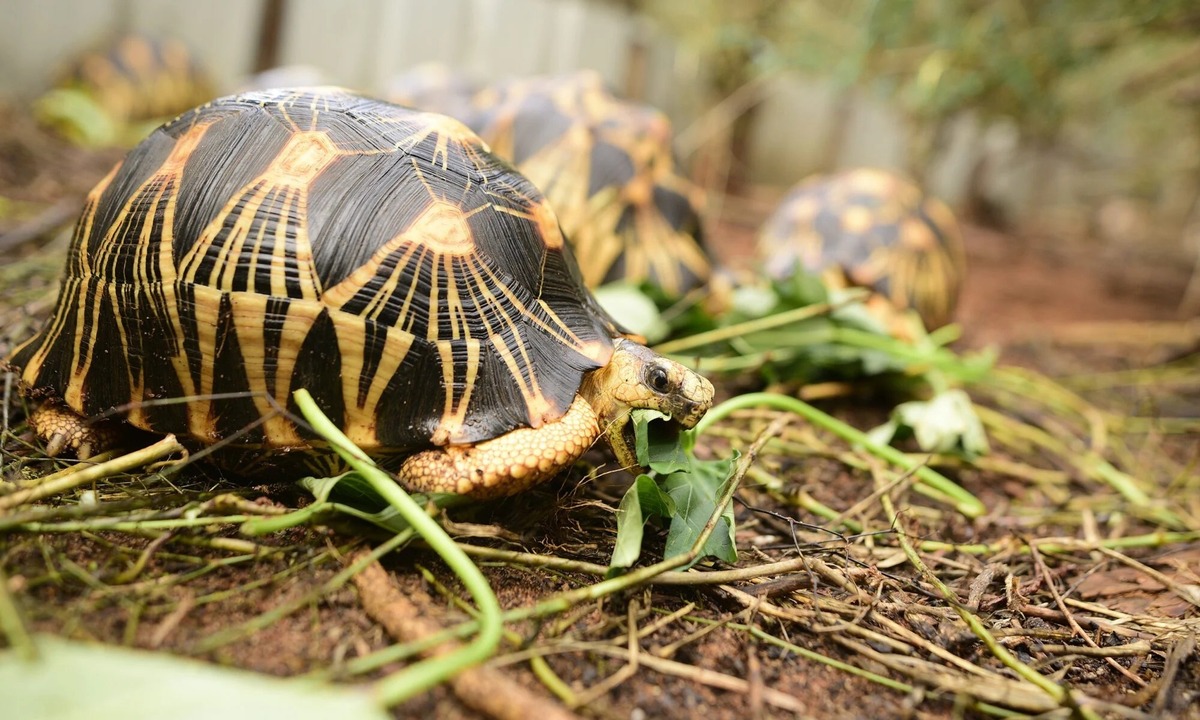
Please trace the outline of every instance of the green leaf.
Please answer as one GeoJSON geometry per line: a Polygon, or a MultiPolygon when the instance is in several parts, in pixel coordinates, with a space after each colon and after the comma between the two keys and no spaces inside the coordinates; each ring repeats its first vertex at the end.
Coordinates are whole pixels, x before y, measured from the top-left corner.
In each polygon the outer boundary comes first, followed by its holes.
{"type": "Polygon", "coordinates": [[[14,651],[0,652],[0,686],[3,690],[3,717],[48,720],[156,720],[167,717],[177,720],[208,720],[212,718],[242,718],[292,720],[385,720],[391,716],[363,689],[323,685],[308,681],[281,679],[168,655],[103,645],[75,643],[49,636],[36,636],[37,661],[21,660],[14,651]]]}
{"type": "MultiPolygon", "coordinates": [[[[680,472],[669,475],[663,482],[663,487],[675,504],[664,552],[664,559],[688,552],[695,543],[715,509],[717,501],[730,477],[739,453],[735,452],[728,460],[696,462],[691,473],[680,472]]],[[[714,530],[703,547],[697,560],[707,557],[714,557],[730,563],[736,562],[737,557],[734,539],[734,518],[731,506],[727,506],[714,530]]]]}
{"type": "Polygon", "coordinates": [[[353,475],[361,480],[361,476],[356,473],[350,471],[340,475],[319,478],[315,477],[306,477],[298,481],[299,485],[310,493],[318,501],[322,502],[329,501],[334,490],[347,476],[353,475]]]}
{"type": "Polygon", "coordinates": [[[969,457],[985,454],[989,449],[986,433],[967,394],[961,390],[954,389],[941,392],[928,401],[914,401],[901,404],[894,409],[891,422],[911,429],[922,451],[943,453],[960,452],[969,457]]]}
{"type": "Polygon", "coordinates": [[[691,469],[690,447],[691,435],[681,432],[679,426],[666,415],[658,411],[650,409],[636,409],[631,412],[630,422],[634,425],[635,450],[638,461],[641,465],[661,474],[687,471],[691,469]]]}
{"type": "Polygon", "coordinates": [[[116,142],[119,132],[116,124],[104,109],[86,92],[77,89],[59,88],[47,92],[35,101],[34,110],[40,122],[55,127],[74,143],[90,147],[98,147],[110,145],[116,142]]]}
{"type": "Polygon", "coordinates": [[[675,513],[674,502],[649,475],[641,474],[626,492],[616,513],[617,527],[617,537],[610,565],[610,576],[613,570],[624,569],[632,566],[640,556],[644,534],[645,523],[653,517],[669,518],[675,513]]]}
{"type": "Polygon", "coordinates": [[[646,474],[642,474],[637,479],[635,486],[637,490],[640,504],[648,519],[654,517],[665,519],[672,517],[676,511],[676,506],[673,499],[664,491],[657,481],[646,474]]]}
{"type": "Polygon", "coordinates": [[[777,307],[780,301],[780,295],[770,287],[754,285],[742,285],[734,288],[732,292],[731,303],[731,311],[739,316],[749,318],[757,318],[767,316],[777,307]]]}
{"type": "Polygon", "coordinates": [[[642,478],[650,479],[645,475],[640,475],[637,483],[630,486],[624,495],[616,512],[617,535],[609,565],[608,576],[615,576],[618,571],[632,566],[640,556],[644,534],[645,516],[641,506],[638,487],[642,478]]]}
{"type": "Polygon", "coordinates": [[[822,281],[819,275],[807,272],[799,267],[788,277],[775,282],[774,288],[788,307],[801,307],[826,302],[831,299],[828,288],[822,281]]]}
{"type": "Polygon", "coordinates": [[[596,288],[592,293],[600,304],[618,323],[631,332],[644,336],[650,344],[658,342],[667,336],[670,330],[669,326],[662,316],[653,299],[637,287],[629,284],[616,283],[596,288]]]}
{"type": "Polygon", "coordinates": [[[891,420],[878,426],[867,432],[866,435],[871,441],[879,445],[890,445],[900,429],[900,425],[894,420],[891,420]]]}
{"type": "MultiPolygon", "coordinates": [[[[308,477],[299,481],[300,485],[313,494],[316,499],[344,504],[369,513],[377,512],[389,507],[389,503],[377,493],[367,480],[357,472],[351,471],[333,477],[319,478],[308,477]]],[[[414,496],[420,502],[424,501],[424,496],[414,496]]]]}

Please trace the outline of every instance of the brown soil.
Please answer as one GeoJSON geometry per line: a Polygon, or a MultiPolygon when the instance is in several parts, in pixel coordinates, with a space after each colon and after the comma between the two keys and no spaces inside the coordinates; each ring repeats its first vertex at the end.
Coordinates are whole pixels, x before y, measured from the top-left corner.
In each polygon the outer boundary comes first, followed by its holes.
{"type": "MultiPolygon", "coordinates": [[[[37,631],[200,657],[279,676],[332,668],[394,643],[376,617],[366,614],[354,584],[321,591],[353,553],[371,545],[352,530],[315,526],[255,539],[258,557],[188,543],[241,538],[234,526],[157,541],[96,526],[81,532],[0,532],[0,564],[26,623],[37,631]],[[296,610],[231,638],[222,635],[293,601],[296,610]]],[[[630,617],[640,629],[690,604],[689,618],[676,619],[637,641],[642,653],[659,655],[695,672],[663,672],[644,667],[576,711],[596,717],[704,717],[714,720],[793,715],[763,697],[766,688],[796,699],[809,717],[961,717],[954,693],[938,692],[932,682],[907,695],[756,639],[744,630],[724,626],[702,635],[702,620],[753,624],[808,650],[885,675],[900,677],[841,642],[831,620],[819,631],[747,612],[732,593],[714,586],[656,587],[624,592],[543,620],[512,624],[518,639],[505,652],[557,638],[627,647],[630,617]],[[742,689],[722,689],[699,671],[744,682],[742,689]]],[[[1189,348],[1187,342],[1140,341],[1129,329],[1178,320],[1177,305],[1190,270],[1184,263],[1150,265],[1091,251],[1083,241],[1048,243],[969,226],[967,236],[971,274],[961,309],[964,349],[998,345],[1007,360],[1058,375],[1121,369],[1162,361],[1189,348]]],[[[612,513],[627,480],[610,476],[581,484],[570,478],[482,508],[449,512],[462,534],[491,536],[478,544],[606,564],[615,532],[612,513]]],[[[20,229],[62,198],[77,198],[105,171],[115,154],[74,151],[50,140],[12,109],[0,116],[0,196],[29,204],[0,219],[0,235],[20,229]]],[[[820,524],[821,519],[781,501],[803,491],[834,508],[849,508],[871,492],[869,474],[852,472],[834,459],[775,460],[769,466],[788,482],[782,494],[748,486],[737,507],[741,555],[748,564],[794,556],[794,520],[820,524]]],[[[1056,522],[1053,507],[1037,523],[1005,513],[1031,491],[1024,483],[995,473],[964,469],[957,478],[992,508],[988,518],[972,523],[951,514],[913,514],[912,532],[946,541],[989,542],[1012,536],[1076,535],[1077,527],[1056,522]]],[[[1061,666],[1055,677],[1096,697],[1184,718],[1199,718],[1200,672],[1193,655],[1166,691],[1152,684],[1162,671],[1165,653],[1157,651],[1131,663],[1152,685],[1143,689],[1098,659],[1081,656],[1061,666]]],[[[1079,553],[1053,562],[1054,583],[1128,612],[1196,621],[1198,611],[1140,573],[1079,553]]],[[[930,641],[986,665],[988,653],[949,615],[907,612],[904,606],[946,607],[897,564],[873,561],[858,565],[864,590],[879,591],[878,610],[930,641]]],[[[978,608],[997,627],[1037,627],[1049,623],[1017,600],[1052,611],[1041,572],[1007,557],[977,560],[948,551],[926,559],[940,568],[958,568],[958,595],[993,562],[1000,569],[978,608]]],[[[395,585],[438,625],[451,626],[465,617],[448,600],[462,591],[435,555],[412,547],[383,559],[395,585]]],[[[483,568],[505,608],[529,607],[552,593],[597,582],[591,574],[506,563],[483,568]]],[[[598,652],[546,653],[547,664],[575,693],[585,693],[625,667],[626,660],[598,652]]],[[[1136,555],[1177,581],[1195,586],[1200,544],[1192,542],[1136,555]]],[[[396,717],[479,717],[444,686],[396,708],[396,717]]],[[[102,498],[170,508],[174,491],[124,479],[111,488],[96,487],[102,498]]],[[[226,490],[295,506],[305,499],[274,488],[244,489],[194,474],[180,483],[203,496],[226,490]]],[[[768,596],[777,604],[804,608],[803,591],[843,595],[816,576],[802,573],[796,586],[768,596]]],[[[1168,453],[1195,472],[1195,435],[1132,446],[1132,450],[1168,453]]],[[[497,661],[506,680],[549,699],[527,660],[497,661]]],[[[732,255],[743,249],[754,224],[744,219],[721,226],[732,255]]],[[[1200,408],[1194,385],[1174,398],[1173,415],[1195,418],[1200,408]]],[[[1147,531],[1143,520],[1100,517],[1100,532],[1147,531]]],[[[1029,663],[1045,661],[1037,641],[1013,639],[1010,649],[1029,663]]],[[[49,463],[21,461],[6,452],[6,480],[20,467],[44,469],[49,463]]],[[[883,411],[838,408],[868,428],[883,411]]],[[[63,251],[61,241],[40,252],[38,239],[8,257],[63,251]]],[[[5,287],[0,305],[11,320],[13,287],[5,287]]],[[[833,561],[843,555],[807,546],[809,556],[833,561]]],[[[1143,397],[1115,397],[1140,414],[1143,397]]],[[[1179,497],[1177,503],[1197,516],[1196,498],[1179,497]]],[[[888,645],[866,643],[885,661],[888,645]]],[[[743,448],[749,425],[730,441],[743,448]]],[[[661,552],[661,537],[655,537],[648,551],[661,552]]],[[[1097,629],[1092,634],[1102,644],[1110,639],[1097,629]]],[[[830,535],[801,533],[803,541],[830,535]]]]}

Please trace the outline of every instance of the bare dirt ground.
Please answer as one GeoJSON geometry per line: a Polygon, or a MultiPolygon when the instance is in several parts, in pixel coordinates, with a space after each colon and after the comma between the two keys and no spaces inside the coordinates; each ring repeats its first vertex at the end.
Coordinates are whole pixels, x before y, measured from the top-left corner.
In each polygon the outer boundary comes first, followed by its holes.
{"type": "MultiPolygon", "coordinates": [[[[1067,716],[1073,703],[1023,681],[943,597],[933,580],[944,582],[1016,662],[1100,704],[1099,717],[1200,717],[1200,667],[1193,647],[1200,620],[1198,447],[1195,421],[1200,415],[1196,335],[1175,309],[1191,268],[1104,258],[1080,241],[1034,240],[971,227],[967,233],[971,274],[961,309],[962,349],[1000,346],[1003,361],[1062,378],[1098,412],[1107,444],[1056,451],[1022,429],[1035,425],[1060,439],[1080,432],[1039,406],[1001,407],[1027,424],[993,426],[1001,438],[992,464],[965,467],[947,460],[943,469],[984,502],[989,512],[972,521],[904,491],[895,493],[899,521],[874,496],[873,468],[854,462],[835,441],[795,420],[747,478],[735,501],[741,568],[803,558],[792,570],[710,584],[646,586],[571,605],[566,611],[512,624],[491,681],[519,718],[533,713],[518,689],[545,700],[554,675],[566,689],[553,706],[591,717],[939,717],[1003,714],[1067,716]],[[1156,502],[1185,520],[1175,528],[1130,505],[1071,458],[1091,452],[1112,458],[1142,482],[1156,502]],[[907,561],[894,531],[898,524],[917,546],[928,573],[907,561]],[[845,511],[854,524],[833,524],[818,505],[845,511]],[[1181,419],[1182,430],[1154,418],[1181,419]]],[[[242,536],[235,521],[168,530],[83,515],[73,526],[63,508],[82,501],[74,494],[0,510],[0,565],[24,621],[33,631],[175,653],[285,677],[317,670],[350,677],[353,661],[395,643],[391,613],[450,628],[466,616],[454,603],[463,591],[437,557],[416,545],[382,559],[387,576],[343,581],[337,575],[378,540],[359,527],[317,524],[261,537],[242,536]],[[368,608],[363,598],[375,591],[395,601],[368,608]]],[[[610,475],[581,481],[583,470],[518,497],[448,513],[452,531],[470,545],[539,555],[544,563],[510,555],[484,562],[484,571],[506,609],[531,607],[556,593],[597,583],[587,563],[606,565],[616,532],[612,513],[629,479],[610,475]]],[[[117,155],[66,149],[39,132],[16,110],[0,113],[0,195],[10,206],[0,222],[0,238],[54,217],[56,203],[77,201],[117,155]]],[[[287,487],[240,487],[198,468],[170,480],[147,473],[91,484],[87,499],[165,519],[225,513],[224,517],[308,502],[287,487]],[[246,501],[233,509],[210,502],[228,492],[246,501]]],[[[46,297],[65,243],[31,235],[20,248],[4,248],[3,351],[48,312],[46,297]]],[[[25,472],[53,470],[19,441],[20,403],[9,396],[1,502],[25,472]]],[[[481,717],[462,690],[443,687],[398,706],[396,717],[481,717]]],[[[747,448],[775,413],[747,413],[722,424],[704,453],[747,448]]],[[[887,409],[839,404],[826,408],[864,429],[882,420],[887,409]]],[[[722,225],[729,246],[744,246],[753,223],[722,225]]],[[[374,678],[404,665],[390,661],[357,677],[374,678]]],[[[661,553],[660,536],[647,549],[661,553]]]]}

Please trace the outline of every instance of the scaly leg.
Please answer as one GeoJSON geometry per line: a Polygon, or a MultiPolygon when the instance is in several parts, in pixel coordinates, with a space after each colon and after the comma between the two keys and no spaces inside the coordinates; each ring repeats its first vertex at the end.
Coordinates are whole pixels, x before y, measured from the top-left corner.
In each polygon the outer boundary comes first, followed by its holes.
{"type": "Polygon", "coordinates": [[[577,396],[564,416],[539,428],[520,428],[493,439],[470,446],[454,446],[424,451],[406,459],[397,474],[401,482],[411,491],[431,493],[455,493],[481,499],[512,495],[549,479],[575,462],[592,445],[599,433],[596,414],[586,401],[577,396]]]}
{"type": "Polygon", "coordinates": [[[119,437],[118,424],[108,421],[91,422],[60,402],[47,402],[38,406],[29,416],[29,425],[46,444],[46,454],[54,458],[65,450],[72,450],[79,459],[84,460],[115,445],[119,437]]]}

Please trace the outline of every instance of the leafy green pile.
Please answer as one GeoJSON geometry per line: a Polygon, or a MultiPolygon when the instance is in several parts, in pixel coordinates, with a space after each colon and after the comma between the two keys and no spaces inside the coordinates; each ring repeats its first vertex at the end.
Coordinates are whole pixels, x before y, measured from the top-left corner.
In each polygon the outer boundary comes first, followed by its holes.
{"type": "Polygon", "coordinates": [[[896,337],[867,305],[869,293],[863,289],[831,290],[814,275],[798,272],[782,282],[748,281],[732,287],[723,301],[706,305],[694,302],[658,310],[653,289],[624,286],[601,288],[596,297],[617,319],[654,342],[669,334],[673,339],[658,344],[655,349],[707,374],[756,378],[760,385],[790,388],[819,383],[841,383],[843,392],[869,386],[883,395],[905,400],[886,425],[876,430],[873,437],[886,443],[911,434],[925,452],[958,452],[970,457],[987,452],[987,442],[971,401],[960,388],[979,382],[992,370],[995,358],[993,351],[961,355],[948,347],[960,334],[954,325],[927,334],[914,313],[897,313],[896,320],[904,325],[904,338],[896,337]]]}

